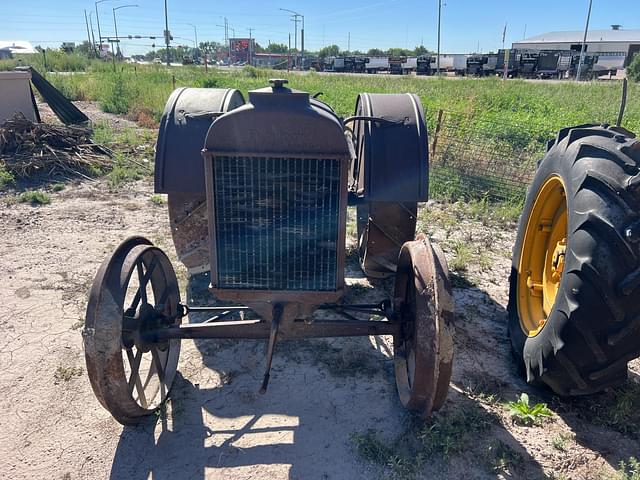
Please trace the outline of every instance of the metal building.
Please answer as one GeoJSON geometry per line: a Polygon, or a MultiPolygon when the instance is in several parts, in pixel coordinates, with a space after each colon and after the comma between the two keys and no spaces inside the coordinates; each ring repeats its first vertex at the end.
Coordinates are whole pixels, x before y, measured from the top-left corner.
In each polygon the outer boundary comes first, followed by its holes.
{"type": "MultiPolygon", "coordinates": [[[[611,30],[592,30],[588,32],[586,51],[591,54],[608,53],[620,53],[625,55],[625,67],[630,62],[634,54],[640,52],[640,29],[630,30],[621,29],[617,24],[611,30]]],[[[513,43],[511,48],[529,50],[567,50],[580,51],[584,34],[584,31],[569,31],[567,32],[549,32],[513,43]]]]}

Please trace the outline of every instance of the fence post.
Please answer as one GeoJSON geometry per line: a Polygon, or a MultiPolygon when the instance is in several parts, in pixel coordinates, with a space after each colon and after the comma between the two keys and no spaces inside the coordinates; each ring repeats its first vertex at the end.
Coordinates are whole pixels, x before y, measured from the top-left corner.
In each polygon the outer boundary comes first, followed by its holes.
{"type": "Polygon", "coordinates": [[[432,148],[431,157],[432,161],[435,157],[439,132],[441,127],[443,114],[443,110],[441,108],[438,112],[436,127],[433,137],[432,148]]]}
{"type": "Polygon", "coordinates": [[[174,91],[176,87],[176,82],[175,75],[172,75],[172,79],[173,89],[174,91]]]}

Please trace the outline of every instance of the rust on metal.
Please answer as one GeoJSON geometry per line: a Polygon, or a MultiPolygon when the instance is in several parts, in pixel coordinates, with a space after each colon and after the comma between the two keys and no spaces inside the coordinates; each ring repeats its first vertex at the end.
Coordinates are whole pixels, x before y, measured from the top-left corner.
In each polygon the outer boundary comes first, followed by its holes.
{"type": "Polygon", "coordinates": [[[355,116],[342,121],[329,106],[305,93],[285,87],[286,80],[274,80],[271,87],[250,92],[248,105],[235,90],[213,91],[178,89],[168,101],[158,142],[156,188],[167,194],[172,234],[178,257],[191,274],[210,270],[210,289],[216,299],[240,304],[231,307],[181,304],[176,276],[166,254],[142,237],[128,239],[103,263],[94,281],[89,300],[84,335],[87,369],[96,397],[117,420],[127,425],[152,412],[167,398],[177,366],[181,339],[194,338],[268,339],[265,371],[260,391],[266,391],[277,341],[305,338],[390,335],[393,339],[397,387],[403,405],[426,415],[439,408],[446,398],[453,357],[453,306],[444,255],[423,236],[414,241],[418,201],[426,200],[428,155],[423,112],[416,95],[360,95],[355,116]],[[361,266],[369,277],[396,275],[394,300],[373,304],[344,304],[346,218],[348,201],[358,205],[358,231],[361,266]],[[195,311],[211,312],[213,316],[201,324],[182,324],[182,318],[195,311]],[[194,153],[200,138],[201,159],[196,169],[194,153]],[[180,142],[183,136],[186,141],[184,167],[180,142]],[[259,318],[245,319],[246,310],[250,310],[259,318]],[[151,366],[143,373],[143,355],[151,366]]]}

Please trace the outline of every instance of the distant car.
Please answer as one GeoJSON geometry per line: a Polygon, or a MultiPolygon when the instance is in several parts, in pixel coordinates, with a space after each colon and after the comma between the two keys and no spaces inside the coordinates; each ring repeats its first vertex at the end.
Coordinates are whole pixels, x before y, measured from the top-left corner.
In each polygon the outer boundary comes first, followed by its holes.
{"type": "Polygon", "coordinates": [[[155,59],[154,57],[153,63],[156,64],[162,64],[162,60],[160,58],[156,57],[155,59]]]}

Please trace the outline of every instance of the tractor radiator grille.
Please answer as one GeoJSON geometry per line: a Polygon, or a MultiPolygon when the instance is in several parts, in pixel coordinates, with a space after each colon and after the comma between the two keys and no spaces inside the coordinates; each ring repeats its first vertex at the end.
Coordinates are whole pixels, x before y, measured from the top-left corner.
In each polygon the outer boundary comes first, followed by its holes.
{"type": "Polygon", "coordinates": [[[332,291],[336,289],[339,218],[340,174],[340,161],[332,159],[312,159],[269,157],[214,157],[215,228],[217,256],[217,288],[247,289],[332,291]]]}

